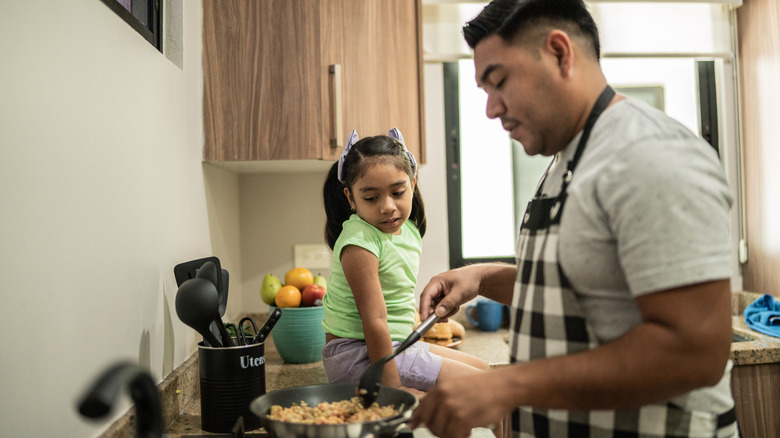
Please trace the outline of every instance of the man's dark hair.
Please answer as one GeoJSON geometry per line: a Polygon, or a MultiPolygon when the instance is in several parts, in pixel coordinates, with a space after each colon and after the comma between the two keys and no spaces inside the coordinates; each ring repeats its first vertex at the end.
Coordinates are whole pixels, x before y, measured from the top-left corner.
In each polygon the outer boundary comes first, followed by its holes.
{"type": "Polygon", "coordinates": [[[600,59],[600,45],[597,27],[583,0],[494,0],[481,11],[479,15],[467,23],[463,28],[464,37],[468,45],[473,49],[483,39],[489,36],[497,35],[506,41],[516,41],[525,35],[525,31],[538,26],[543,25],[559,28],[565,31],[573,38],[581,37],[592,46],[596,59],[600,59]]]}
{"type": "Polygon", "coordinates": [[[518,0],[493,0],[473,19],[465,24],[462,30],[467,44],[473,49],[483,39],[489,36],[496,34],[500,27],[515,9],[518,5],[518,0]]]}

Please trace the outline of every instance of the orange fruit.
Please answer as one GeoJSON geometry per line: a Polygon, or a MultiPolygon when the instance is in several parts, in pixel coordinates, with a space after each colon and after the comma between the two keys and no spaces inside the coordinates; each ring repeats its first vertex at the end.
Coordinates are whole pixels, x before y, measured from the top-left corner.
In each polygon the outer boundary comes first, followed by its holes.
{"type": "Polygon", "coordinates": [[[295,286],[300,292],[307,286],[313,284],[313,277],[312,272],[305,268],[298,267],[292,269],[285,274],[285,278],[284,285],[290,285],[295,286]]]}
{"type": "Polygon", "coordinates": [[[302,297],[300,290],[296,287],[292,285],[284,285],[277,292],[274,300],[277,307],[283,308],[298,307],[300,306],[302,297]]]}

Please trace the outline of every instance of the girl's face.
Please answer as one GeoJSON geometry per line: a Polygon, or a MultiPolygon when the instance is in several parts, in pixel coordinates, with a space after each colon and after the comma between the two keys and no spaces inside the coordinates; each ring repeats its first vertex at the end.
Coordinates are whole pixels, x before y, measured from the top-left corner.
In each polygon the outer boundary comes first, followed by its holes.
{"type": "Polygon", "coordinates": [[[411,215],[414,181],[410,181],[409,175],[393,166],[385,163],[368,164],[363,175],[354,182],[351,189],[345,188],[344,190],[351,206],[361,218],[385,233],[400,235],[402,225],[411,215]]]}

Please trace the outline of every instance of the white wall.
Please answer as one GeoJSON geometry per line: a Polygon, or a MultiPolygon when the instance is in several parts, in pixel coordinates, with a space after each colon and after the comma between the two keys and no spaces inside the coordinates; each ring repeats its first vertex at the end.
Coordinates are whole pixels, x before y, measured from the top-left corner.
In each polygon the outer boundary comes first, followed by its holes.
{"type": "Polygon", "coordinates": [[[424,200],[428,224],[427,231],[423,239],[423,249],[418,278],[417,297],[432,276],[449,269],[449,248],[446,173],[446,161],[444,109],[443,71],[441,62],[424,63],[425,121],[426,151],[427,163],[421,167],[419,174],[420,188],[424,200]]]}
{"type": "MultiPolygon", "coordinates": [[[[131,405],[125,394],[110,418],[95,423],[81,418],[75,409],[77,399],[100,372],[119,359],[147,366],[158,383],[194,351],[199,335],[180,322],[175,312],[176,285],[171,271],[177,263],[216,254],[231,275],[228,318],[267,308],[259,300],[259,284],[266,271],[282,275],[292,266],[293,244],[321,243],[324,220],[320,192],[325,173],[240,175],[201,162],[203,141],[200,1],[173,2],[183,10],[182,42],[175,63],[163,56],[98,0],[59,2],[0,0],[0,209],[0,239],[2,290],[2,319],[7,330],[5,351],[0,355],[0,381],[5,399],[0,416],[3,436],[96,436],[131,405]]],[[[420,274],[420,289],[431,276],[447,268],[446,198],[440,65],[425,64],[428,163],[421,166],[420,179],[429,222],[420,274]]]]}
{"type": "Polygon", "coordinates": [[[284,274],[293,267],[293,247],[297,244],[324,244],[324,233],[325,215],[322,197],[322,187],[327,171],[313,171],[301,173],[242,174],[240,180],[241,254],[242,286],[245,312],[267,311],[269,307],[260,300],[260,288],[264,275],[270,273],[275,275],[284,282],[284,274]]]}
{"type": "MultiPolygon", "coordinates": [[[[77,397],[107,365],[124,358],[148,367],[157,382],[194,351],[197,334],[178,320],[174,305],[176,286],[171,269],[177,263],[212,254],[202,162],[201,2],[183,1],[182,69],[163,56],[99,0],[40,1],[0,0],[0,268],[4,345],[0,357],[0,383],[3,398],[0,421],[3,436],[94,436],[106,428],[111,419],[95,423],[80,418],[75,408],[77,397]]],[[[236,184],[231,176],[214,175],[215,191],[236,184]]],[[[126,394],[113,417],[123,414],[129,404],[126,394]]],[[[217,193],[217,204],[234,202],[217,193]]]]}

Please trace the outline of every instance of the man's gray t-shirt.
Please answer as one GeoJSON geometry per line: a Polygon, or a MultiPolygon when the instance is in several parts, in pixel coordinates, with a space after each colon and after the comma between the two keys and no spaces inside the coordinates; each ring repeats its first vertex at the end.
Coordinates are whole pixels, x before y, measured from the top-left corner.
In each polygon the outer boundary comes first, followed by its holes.
{"type": "MultiPolygon", "coordinates": [[[[634,298],[649,293],[707,281],[731,278],[731,253],[729,215],[732,198],[721,164],[714,149],[679,123],[641,101],[626,99],[607,108],[597,121],[569,186],[561,222],[559,255],[562,268],[573,286],[587,319],[602,344],[619,336],[642,321],[634,298]]],[[[579,141],[580,134],[555,158],[543,188],[545,195],[556,195],[560,190],[562,177],[579,141]]]]}

